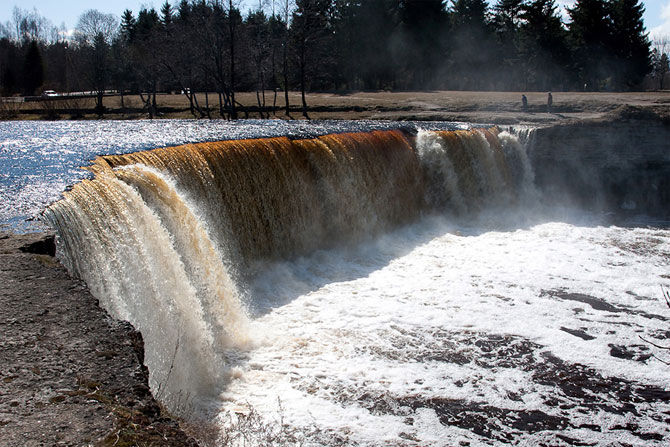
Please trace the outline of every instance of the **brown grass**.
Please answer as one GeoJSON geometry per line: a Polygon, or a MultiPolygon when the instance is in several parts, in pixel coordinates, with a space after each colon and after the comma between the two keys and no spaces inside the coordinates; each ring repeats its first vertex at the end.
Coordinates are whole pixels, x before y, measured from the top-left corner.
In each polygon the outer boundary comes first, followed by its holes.
{"type": "MultiPolygon", "coordinates": [[[[528,99],[528,112],[522,112],[520,92],[468,92],[456,91],[412,92],[392,92],[376,91],[372,92],[334,93],[309,93],[307,99],[309,116],[313,119],[326,119],[423,120],[458,121],[504,124],[529,123],[537,124],[573,119],[598,118],[622,105],[631,105],[669,114],[670,92],[601,93],[554,92],[551,114],[547,110],[547,92],[525,92],[528,99]]],[[[12,105],[0,118],[9,119],[96,119],[94,98],[58,98],[12,105]]],[[[140,119],[149,118],[138,95],[124,96],[124,108],[118,95],[106,97],[104,103],[107,110],[104,119],[140,119]]],[[[264,112],[276,119],[303,119],[299,92],[290,92],[291,115],[284,114],[284,101],[283,92],[278,92],[273,112],[274,95],[272,91],[266,91],[264,112]]],[[[159,118],[199,118],[190,113],[187,96],[176,94],[158,94],[157,99],[159,118]]],[[[237,93],[236,98],[243,106],[240,110],[240,118],[261,118],[255,92],[237,93]]],[[[209,94],[211,118],[219,118],[217,94],[209,94]]],[[[206,95],[198,93],[198,103],[204,108],[206,95]]]]}

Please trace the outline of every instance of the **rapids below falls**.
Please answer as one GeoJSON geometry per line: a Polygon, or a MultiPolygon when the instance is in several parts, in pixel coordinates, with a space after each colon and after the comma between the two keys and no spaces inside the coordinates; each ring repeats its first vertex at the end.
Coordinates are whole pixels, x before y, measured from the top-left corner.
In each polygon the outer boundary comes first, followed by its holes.
{"type": "MultiPolygon", "coordinates": [[[[81,277],[111,316],[131,322],[143,335],[152,392],[174,413],[186,419],[224,428],[217,445],[370,445],[387,446],[530,445],[667,445],[670,431],[670,352],[658,348],[670,334],[670,312],[662,296],[670,287],[670,234],[667,208],[640,207],[654,196],[667,197],[667,183],[648,180],[648,161],[634,165],[643,171],[612,179],[614,170],[596,156],[565,165],[578,155],[540,148],[536,129],[474,126],[450,123],[297,123],[248,121],[240,123],[178,121],[167,123],[1,123],[0,135],[2,170],[2,223],[23,232],[45,224],[57,233],[58,257],[74,276],[81,277]],[[26,216],[42,210],[36,222],[24,224],[26,216]],[[95,156],[84,172],[75,169],[95,156]]],[[[563,138],[543,139],[542,146],[563,138]]]]}

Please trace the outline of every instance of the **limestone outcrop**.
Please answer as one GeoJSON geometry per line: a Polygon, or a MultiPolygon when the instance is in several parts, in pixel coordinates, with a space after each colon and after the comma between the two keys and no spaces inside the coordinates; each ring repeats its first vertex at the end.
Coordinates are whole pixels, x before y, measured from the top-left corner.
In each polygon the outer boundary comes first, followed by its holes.
{"type": "Polygon", "coordinates": [[[536,185],[542,190],[545,200],[561,204],[572,204],[594,210],[621,213],[641,213],[665,218],[670,215],[670,122],[653,112],[628,106],[622,106],[604,119],[556,125],[538,129],[531,135],[529,143],[529,155],[534,168],[536,185]]]}

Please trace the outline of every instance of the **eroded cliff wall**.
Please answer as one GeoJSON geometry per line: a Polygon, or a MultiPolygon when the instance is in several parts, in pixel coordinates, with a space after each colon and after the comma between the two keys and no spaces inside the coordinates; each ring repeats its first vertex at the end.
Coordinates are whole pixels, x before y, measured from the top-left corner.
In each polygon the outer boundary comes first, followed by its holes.
{"type": "Polygon", "coordinates": [[[536,185],[542,190],[546,201],[559,204],[572,204],[594,210],[629,213],[642,213],[662,217],[670,217],[670,124],[658,115],[638,112],[626,108],[604,120],[559,125],[538,129],[531,135],[529,143],[529,155],[534,168],[536,185]]]}

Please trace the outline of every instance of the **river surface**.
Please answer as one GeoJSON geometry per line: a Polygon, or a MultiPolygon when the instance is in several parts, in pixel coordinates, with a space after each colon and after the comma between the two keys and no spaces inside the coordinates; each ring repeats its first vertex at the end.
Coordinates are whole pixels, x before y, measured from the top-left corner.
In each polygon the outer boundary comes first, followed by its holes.
{"type": "MultiPolygon", "coordinates": [[[[224,351],[226,378],[203,403],[184,401],[184,412],[192,405],[213,410],[217,421],[240,445],[247,435],[256,444],[269,441],[310,445],[446,446],[463,445],[663,445],[670,436],[670,385],[668,377],[670,354],[649,342],[664,345],[670,333],[670,312],[662,296],[670,287],[670,231],[667,224],[641,216],[616,221],[611,216],[552,206],[546,197],[511,208],[490,209],[468,219],[426,214],[419,221],[360,244],[321,251],[286,261],[263,264],[239,289],[250,320],[248,349],[224,351]]],[[[293,123],[255,121],[236,123],[188,121],[136,122],[0,122],[0,223],[6,230],[27,231],[45,228],[34,219],[70,185],[89,174],[79,168],[97,155],[121,153],[192,142],[284,135],[309,136],[340,130],[398,127],[388,123],[293,123]]],[[[432,128],[456,128],[447,123],[432,128]]]]}

